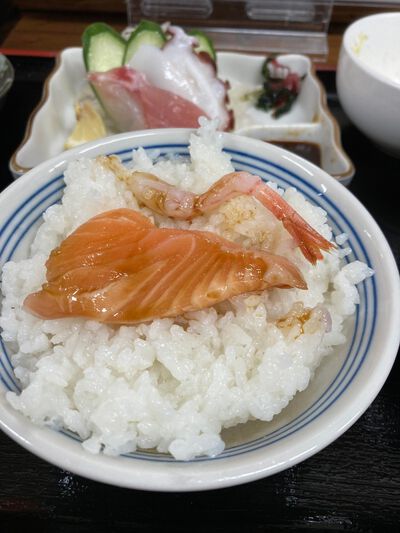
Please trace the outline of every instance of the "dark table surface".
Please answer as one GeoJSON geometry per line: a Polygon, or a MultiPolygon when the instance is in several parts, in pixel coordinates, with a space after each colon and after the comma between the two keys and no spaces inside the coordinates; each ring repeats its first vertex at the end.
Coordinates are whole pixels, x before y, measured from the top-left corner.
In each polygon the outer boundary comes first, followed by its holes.
{"type": "MultiPolygon", "coordinates": [[[[268,478],[233,488],[197,493],[158,493],[121,489],[85,479],[51,465],[31,454],[0,432],[0,532],[12,533],[27,530],[62,533],[75,531],[84,532],[222,531],[237,532],[304,531],[398,531],[400,522],[400,442],[399,415],[400,363],[398,359],[387,381],[376,399],[362,417],[339,439],[316,455],[292,468],[268,478]]],[[[329,106],[341,125],[343,146],[355,164],[356,170],[350,189],[370,211],[386,235],[397,261],[399,261],[400,221],[398,196],[394,189],[400,176],[400,161],[381,153],[350,123],[340,107],[335,91],[335,76],[333,72],[319,72],[320,77],[327,91],[329,106]]],[[[12,182],[8,167],[8,160],[22,138],[28,116],[40,98],[43,82],[54,63],[54,59],[11,56],[17,74],[15,82],[0,113],[2,136],[0,158],[0,190],[12,182]]]]}

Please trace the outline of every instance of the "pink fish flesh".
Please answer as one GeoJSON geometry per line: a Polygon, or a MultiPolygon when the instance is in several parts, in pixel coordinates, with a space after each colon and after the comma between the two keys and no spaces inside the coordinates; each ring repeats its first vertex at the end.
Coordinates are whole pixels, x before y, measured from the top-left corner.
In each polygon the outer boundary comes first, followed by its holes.
{"type": "Polygon", "coordinates": [[[208,116],[201,108],[180,96],[169,91],[151,85],[144,74],[129,67],[123,66],[104,72],[95,72],[89,73],[88,78],[96,90],[107,112],[117,128],[121,131],[126,131],[151,128],[182,127],[197,128],[199,116],[208,116]]]}

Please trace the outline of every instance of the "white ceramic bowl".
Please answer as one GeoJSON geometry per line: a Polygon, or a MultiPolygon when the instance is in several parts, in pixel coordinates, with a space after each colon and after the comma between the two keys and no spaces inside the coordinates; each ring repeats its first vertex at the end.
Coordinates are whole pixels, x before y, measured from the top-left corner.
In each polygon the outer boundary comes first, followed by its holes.
{"type": "Polygon", "coordinates": [[[400,157],[400,12],[373,15],[358,20],[348,27],[344,35],[340,52],[337,69],[337,90],[340,101],[344,109],[350,118],[361,131],[384,150],[393,155],[400,157]]]}
{"type": "MultiPolygon", "coordinates": [[[[320,169],[288,152],[255,139],[225,134],[224,145],[237,169],[250,170],[265,179],[273,179],[284,187],[294,185],[309,199],[326,210],[335,233],[347,232],[353,253],[350,259],[360,259],[375,269],[376,274],[359,285],[360,304],[348,330],[348,342],[323,361],[308,389],[298,394],[285,410],[269,423],[248,423],[226,433],[227,448],[221,455],[213,459],[201,457],[187,463],[176,461],[170,456],[142,451],[119,457],[88,454],[81,446],[78,438],[68,433],[37,427],[11,408],[4,396],[6,391],[19,389],[10,364],[10,348],[1,344],[0,379],[0,427],[22,446],[50,462],[83,476],[120,486],[151,490],[174,491],[200,490],[235,485],[273,474],[304,460],[327,445],[348,429],[367,408],[381,388],[392,366],[399,344],[400,302],[400,287],[397,269],[390,249],[382,233],[367,211],[348,190],[320,169]]],[[[0,263],[25,256],[44,210],[61,198],[63,185],[63,173],[68,162],[81,155],[93,157],[100,154],[118,153],[127,162],[131,157],[131,150],[136,147],[157,148],[163,153],[187,153],[188,130],[156,130],[123,134],[91,143],[64,153],[38,166],[16,181],[0,195],[0,263]]]]}

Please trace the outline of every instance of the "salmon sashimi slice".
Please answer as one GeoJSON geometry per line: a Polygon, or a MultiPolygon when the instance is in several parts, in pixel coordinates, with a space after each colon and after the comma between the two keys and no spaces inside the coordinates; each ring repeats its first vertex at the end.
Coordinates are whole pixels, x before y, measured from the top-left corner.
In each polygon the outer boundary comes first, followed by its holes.
{"type": "Polygon", "coordinates": [[[283,257],[256,250],[247,249],[210,232],[162,228],[157,228],[148,218],[133,210],[121,208],[103,213],[89,220],[78,228],[52,251],[46,265],[46,282],[38,292],[28,295],[24,302],[24,308],[43,319],[51,319],[65,317],[82,317],[112,324],[132,324],[164,317],[175,317],[187,312],[206,308],[237,295],[273,288],[307,288],[302,275],[295,265],[283,257]]]}
{"type": "Polygon", "coordinates": [[[119,130],[124,131],[151,128],[182,127],[197,128],[199,116],[207,116],[205,111],[190,101],[167,90],[156,87],[150,84],[144,74],[124,65],[105,72],[95,72],[89,73],[88,78],[98,93],[107,112],[119,130]]]}

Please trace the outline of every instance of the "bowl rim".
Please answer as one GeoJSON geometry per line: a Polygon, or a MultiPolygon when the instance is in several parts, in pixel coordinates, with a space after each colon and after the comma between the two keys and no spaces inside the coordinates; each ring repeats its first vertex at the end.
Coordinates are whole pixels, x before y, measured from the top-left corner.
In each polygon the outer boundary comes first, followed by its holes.
{"type": "Polygon", "coordinates": [[[342,41],[342,45],[344,49],[357,66],[366,73],[385,85],[388,85],[396,90],[400,91],[400,83],[394,81],[388,76],[376,71],[361,59],[352,49],[350,41],[350,33],[357,31],[358,26],[361,26],[360,31],[365,21],[375,19],[384,19],[399,18],[399,25],[400,23],[400,10],[399,12],[379,13],[366,16],[355,21],[347,27],[344,33],[342,41]]]}
{"type": "MultiPolygon", "coordinates": [[[[59,467],[94,480],[128,488],[163,491],[191,491],[215,489],[246,483],[284,470],[308,458],[327,446],[344,432],[364,413],[381,389],[394,363],[400,338],[398,324],[400,320],[400,302],[393,297],[391,304],[393,311],[390,322],[386,323],[387,331],[386,343],[380,357],[375,363],[375,371],[369,379],[368,386],[358,390],[349,407],[340,412],[328,411],[320,416],[325,426],[324,435],[320,433],[317,424],[309,425],[307,430],[287,437],[283,452],[276,447],[248,452],[242,456],[225,458],[220,461],[205,461],[201,463],[177,463],[165,464],[161,476],[158,464],[148,465],[143,460],[129,459],[134,468],[126,469],[126,458],[117,459],[105,456],[93,456],[82,449],[80,443],[64,443],[66,436],[47,428],[38,428],[21,415],[5,405],[4,396],[0,399],[0,426],[11,438],[34,454],[59,467]],[[272,464],[268,456],[271,449],[276,456],[272,464]],[[127,474],[135,468],[139,471],[134,475],[127,474]],[[285,457],[285,450],[289,457],[285,457]]],[[[229,148],[240,142],[245,151],[253,146],[254,153],[258,149],[280,158],[309,174],[315,173],[327,184],[329,189],[346,198],[374,231],[374,235],[381,246],[387,273],[387,282],[393,282],[393,295],[400,294],[400,280],[395,260],[385,237],[375,221],[366,209],[353,194],[320,168],[283,149],[252,138],[223,133],[224,146],[229,148]]],[[[176,142],[184,135],[187,143],[189,134],[195,130],[173,129],[163,129],[125,133],[102,139],[74,148],[40,164],[12,184],[0,194],[0,203],[11,201],[15,194],[23,194],[34,175],[42,175],[47,182],[55,171],[62,174],[67,163],[80,156],[94,157],[93,152],[100,147],[105,151],[118,150],[118,143],[137,140],[154,140],[167,143],[176,142]]]]}

